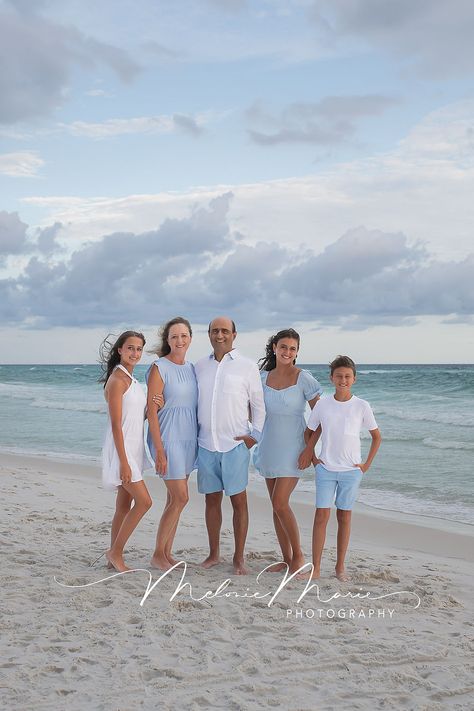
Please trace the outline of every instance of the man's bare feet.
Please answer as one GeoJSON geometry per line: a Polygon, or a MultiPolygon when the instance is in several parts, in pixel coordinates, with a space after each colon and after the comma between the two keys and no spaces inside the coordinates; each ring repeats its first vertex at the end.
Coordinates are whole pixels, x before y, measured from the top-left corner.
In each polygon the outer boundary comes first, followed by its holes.
{"type": "Polygon", "coordinates": [[[233,570],[234,574],[239,575],[247,575],[249,572],[245,565],[245,564],[244,560],[238,560],[234,559],[233,562],[233,570]]]}
{"type": "Polygon", "coordinates": [[[266,567],[266,572],[275,573],[285,571],[290,568],[290,564],[285,562],[279,562],[266,567]]]}
{"type": "Polygon", "coordinates": [[[172,565],[168,559],[164,554],[160,555],[154,554],[150,561],[150,567],[154,569],[165,571],[171,569],[172,565]]]}
{"type": "Polygon", "coordinates": [[[341,582],[349,582],[350,580],[350,576],[346,573],[344,568],[340,569],[335,568],[335,575],[337,579],[341,582]]]}
{"type": "Polygon", "coordinates": [[[222,562],[222,559],[218,556],[213,556],[209,555],[200,565],[202,567],[206,569],[208,569],[222,562]]]}
{"type": "Polygon", "coordinates": [[[111,566],[113,568],[119,572],[125,572],[131,569],[125,565],[122,555],[120,554],[113,553],[108,549],[105,554],[108,562],[111,566]]]}

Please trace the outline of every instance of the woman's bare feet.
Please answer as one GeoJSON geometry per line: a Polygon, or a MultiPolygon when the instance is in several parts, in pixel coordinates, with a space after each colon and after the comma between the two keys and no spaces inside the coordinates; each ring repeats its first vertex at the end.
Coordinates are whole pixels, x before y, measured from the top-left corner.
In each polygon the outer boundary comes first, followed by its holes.
{"type": "Polygon", "coordinates": [[[234,574],[239,575],[247,575],[249,571],[248,570],[245,565],[245,563],[243,559],[235,559],[234,557],[233,564],[233,570],[234,574]]]}
{"type": "Polygon", "coordinates": [[[209,555],[200,565],[202,567],[206,569],[208,569],[222,562],[222,559],[218,556],[213,556],[209,555]]]}
{"type": "Polygon", "coordinates": [[[171,565],[172,566],[176,565],[179,561],[174,558],[171,554],[172,553],[165,553],[165,555],[167,559],[171,565]]]}
{"type": "Polygon", "coordinates": [[[151,559],[150,564],[152,568],[164,571],[168,570],[172,567],[172,563],[168,559],[165,554],[160,554],[154,553],[151,559]]]}
{"type": "Polygon", "coordinates": [[[125,572],[131,569],[124,563],[122,555],[112,552],[110,549],[106,551],[105,555],[110,566],[107,566],[113,568],[119,572],[125,572]]]}
{"type": "Polygon", "coordinates": [[[303,554],[301,554],[293,557],[289,570],[290,574],[294,573],[300,569],[305,563],[303,554]]]}

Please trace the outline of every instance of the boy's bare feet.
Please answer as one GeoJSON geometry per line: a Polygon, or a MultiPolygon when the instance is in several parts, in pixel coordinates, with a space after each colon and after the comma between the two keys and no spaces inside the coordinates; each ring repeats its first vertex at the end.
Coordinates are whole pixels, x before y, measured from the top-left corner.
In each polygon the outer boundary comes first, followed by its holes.
{"type": "Polygon", "coordinates": [[[173,566],[168,559],[164,554],[160,555],[154,554],[150,560],[150,564],[151,568],[152,568],[164,571],[168,570],[173,566]]]}
{"type": "Polygon", "coordinates": [[[122,555],[111,552],[111,550],[107,550],[105,554],[108,562],[113,568],[119,572],[125,572],[131,569],[125,565],[122,555]]]}
{"type": "Polygon", "coordinates": [[[202,567],[206,569],[208,569],[222,562],[222,559],[218,556],[213,556],[209,555],[200,565],[202,567]]]}
{"type": "Polygon", "coordinates": [[[234,574],[239,575],[247,575],[249,571],[248,570],[245,566],[245,563],[243,559],[238,560],[234,558],[233,563],[233,568],[234,574]]]}

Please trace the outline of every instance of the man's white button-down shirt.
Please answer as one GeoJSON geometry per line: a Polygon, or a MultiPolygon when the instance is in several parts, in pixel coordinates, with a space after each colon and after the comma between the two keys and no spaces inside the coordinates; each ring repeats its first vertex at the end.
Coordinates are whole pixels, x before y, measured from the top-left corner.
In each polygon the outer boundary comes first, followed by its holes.
{"type": "Polygon", "coordinates": [[[198,419],[199,427],[198,442],[200,446],[210,451],[226,452],[241,444],[234,437],[244,435],[251,435],[256,441],[260,440],[265,418],[265,409],[263,391],[259,370],[256,364],[234,349],[223,356],[220,362],[216,360],[213,354],[198,361],[195,365],[199,391],[198,408],[198,419]]]}

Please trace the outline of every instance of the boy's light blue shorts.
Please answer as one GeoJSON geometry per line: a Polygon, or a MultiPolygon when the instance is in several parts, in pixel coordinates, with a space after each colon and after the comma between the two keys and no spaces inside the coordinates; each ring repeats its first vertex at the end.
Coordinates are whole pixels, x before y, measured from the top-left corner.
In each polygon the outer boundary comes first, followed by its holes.
{"type": "Polygon", "coordinates": [[[226,496],[232,496],[245,490],[248,483],[248,472],[250,456],[250,451],[243,442],[228,452],[212,452],[199,446],[198,455],[198,469],[197,474],[198,492],[205,494],[213,493],[225,490],[226,496]]]}
{"type": "Polygon", "coordinates": [[[316,473],[316,508],[331,508],[335,501],[336,509],[347,510],[352,510],[356,500],[357,494],[363,473],[358,467],[353,470],[345,471],[329,471],[322,464],[317,464],[315,469],[316,473]]]}

